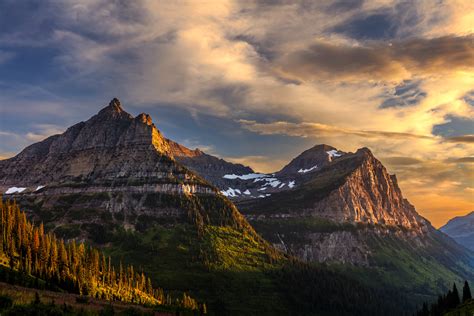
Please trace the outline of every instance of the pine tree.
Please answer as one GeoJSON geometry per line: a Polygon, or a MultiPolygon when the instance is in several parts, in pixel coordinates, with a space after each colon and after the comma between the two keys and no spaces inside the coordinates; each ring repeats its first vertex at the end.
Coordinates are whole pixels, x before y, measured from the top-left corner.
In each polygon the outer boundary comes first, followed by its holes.
{"type": "Polygon", "coordinates": [[[449,307],[456,308],[460,303],[459,293],[457,289],[456,283],[453,283],[452,298],[452,306],[449,307]]]}
{"type": "Polygon", "coordinates": [[[468,300],[472,299],[472,297],[469,285],[467,281],[465,281],[463,289],[463,294],[462,301],[463,303],[467,301],[468,300]]]}

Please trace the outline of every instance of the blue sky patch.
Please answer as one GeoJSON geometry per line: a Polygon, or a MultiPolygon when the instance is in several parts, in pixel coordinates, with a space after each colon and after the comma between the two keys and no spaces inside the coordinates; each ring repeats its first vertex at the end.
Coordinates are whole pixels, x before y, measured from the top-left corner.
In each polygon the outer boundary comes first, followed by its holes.
{"type": "Polygon", "coordinates": [[[417,80],[416,81],[410,80],[405,80],[404,82],[396,86],[392,94],[384,95],[385,100],[380,104],[379,108],[382,109],[394,107],[401,107],[414,106],[420,103],[427,95],[420,87],[421,81],[417,80]]]}

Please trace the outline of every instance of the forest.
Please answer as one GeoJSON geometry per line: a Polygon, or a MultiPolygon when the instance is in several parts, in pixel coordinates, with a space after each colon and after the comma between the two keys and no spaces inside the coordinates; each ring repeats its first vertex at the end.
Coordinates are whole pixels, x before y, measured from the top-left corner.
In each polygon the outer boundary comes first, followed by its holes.
{"type": "Polygon", "coordinates": [[[460,316],[463,315],[472,315],[474,309],[470,287],[468,281],[465,281],[463,286],[462,295],[461,297],[457,288],[456,283],[453,283],[453,288],[443,295],[439,295],[437,301],[429,305],[428,303],[424,303],[419,311],[417,311],[416,316],[441,316],[446,314],[451,311],[460,316]]]}
{"type": "MultiPolygon", "coordinates": [[[[0,256],[0,264],[8,267],[12,270],[20,272],[26,276],[34,277],[33,286],[46,282],[48,288],[58,288],[69,292],[101,299],[153,306],[174,306],[185,309],[206,312],[206,305],[198,303],[195,299],[185,293],[178,297],[174,297],[160,288],[153,286],[151,281],[142,270],[137,269],[132,265],[123,266],[121,262],[117,268],[112,262],[111,258],[106,256],[99,250],[74,240],[66,242],[50,232],[45,232],[42,224],[36,226],[28,220],[15,201],[3,201],[0,197],[0,211],[1,215],[0,228],[1,239],[0,256]]],[[[3,272],[0,277],[11,275],[3,272]]]]}

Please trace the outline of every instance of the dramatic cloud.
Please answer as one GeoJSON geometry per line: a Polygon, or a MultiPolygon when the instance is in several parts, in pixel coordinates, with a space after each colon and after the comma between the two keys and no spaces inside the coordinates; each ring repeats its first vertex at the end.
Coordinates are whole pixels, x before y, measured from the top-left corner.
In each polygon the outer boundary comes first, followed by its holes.
{"type": "Polygon", "coordinates": [[[276,67],[283,76],[299,80],[337,80],[352,81],[381,80],[398,81],[418,75],[440,75],[444,73],[460,70],[468,71],[474,69],[474,35],[461,37],[449,36],[431,39],[416,39],[400,40],[387,43],[371,42],[364,46],[354,45],[335,44],[325,41],[316,42],[308,48],[290,53],[283,57],[276,63],[276,67]]]}

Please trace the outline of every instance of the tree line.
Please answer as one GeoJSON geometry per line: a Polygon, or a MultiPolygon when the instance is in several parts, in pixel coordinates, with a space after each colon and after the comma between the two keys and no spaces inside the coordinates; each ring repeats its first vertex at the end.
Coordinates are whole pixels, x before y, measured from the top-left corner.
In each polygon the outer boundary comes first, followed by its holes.
{"type": "Polygon", "coordinates": [[[439,295],[438,300],[430,305],[428,303],[424,303],[419,311],[417,311],[416,316],[439,316],[443,315],[450,310],[457,308],[460,305],[467,302],[472,299],[472,296],[469,284],[466,280],[463,287],[462,298],[461,300],[460,295],[455,282],[453,285],[452,290],[450,290],[444,295],[439,295]]]}
{"type": "Polygon", "coordinates": [[[111,258],[106,256],[99,250],[74,240],[68,242],[56,237],[54,233],[44,231],[43,224],[36,226],[28,220],[15,201],[3,201],[0,195],[0,234],[1,238],[0,253],[0,261],[12,269],[54,284],[68,292],[91,296],[102,299],[120,301],[141,304],[153,305],[176,306],[187,309],[205,311],[205,304],[200,304],[193,298],[185,293],[179,298],[173,299],[169,293],[165,293],[163,289],[153,287],[151,279],[145,275],[143,271],[139,271],[132,265],[123,266],[121,262],[117,268],[111,261],[111,258]]]}

